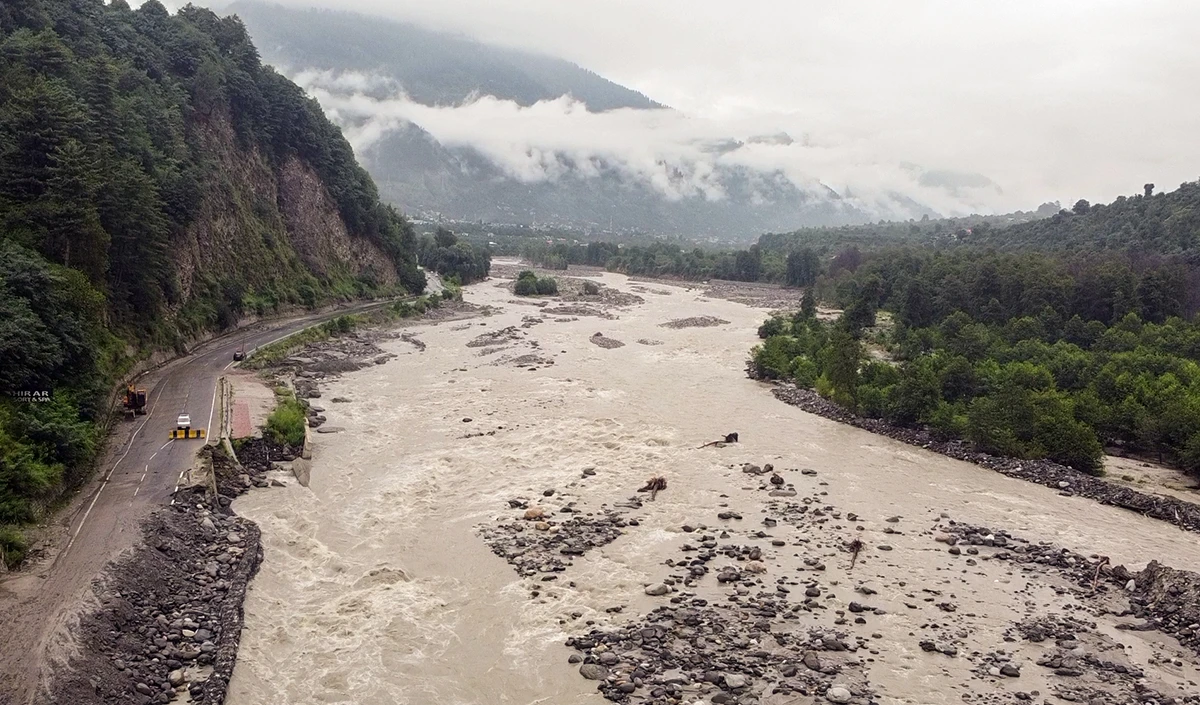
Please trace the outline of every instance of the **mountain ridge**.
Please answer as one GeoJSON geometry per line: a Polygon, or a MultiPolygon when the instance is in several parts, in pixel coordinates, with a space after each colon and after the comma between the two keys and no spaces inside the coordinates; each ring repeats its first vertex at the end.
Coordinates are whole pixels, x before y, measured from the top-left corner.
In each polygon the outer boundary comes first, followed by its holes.
{"type": "Polygon", "coordinates": [[[603,111],[620,108],[653,109],[665,107],[641,93],[620,85],[574,63],[554,57],[484,43],[460,35],[424,29],[415,24],[339,10],[289,8],[258,0],[236,0],[222,10],[239,16],[259,44],[267,60],[286,68],[368,72],[383,75],[401,84],[411,99],[426,105],[458,105],[478,94],[502,96],[524,106],[569,94],[588,105],[589,110],[603,111]],[[343,35],[355,41],[338,41],[343,35]]]}

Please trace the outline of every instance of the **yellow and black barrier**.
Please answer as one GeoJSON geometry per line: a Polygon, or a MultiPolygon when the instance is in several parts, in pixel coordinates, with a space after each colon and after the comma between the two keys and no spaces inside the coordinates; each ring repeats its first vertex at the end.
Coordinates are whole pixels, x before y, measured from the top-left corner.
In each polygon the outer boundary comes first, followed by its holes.
{"type": "Polygon", "coordinates": [[[206,436],[205,429],[176,429],[171,431],[170,436],[173,439],[204,439],[206,436]]]}

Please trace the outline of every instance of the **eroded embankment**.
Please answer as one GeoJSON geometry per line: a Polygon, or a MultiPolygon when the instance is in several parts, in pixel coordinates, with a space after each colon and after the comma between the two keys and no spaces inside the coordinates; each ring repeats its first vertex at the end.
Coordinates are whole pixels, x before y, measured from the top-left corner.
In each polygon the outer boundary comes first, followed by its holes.
{"type": "MultiPolygon", "coordinates": [[[[74,632],[78,655],[52,679],[50,698],[55,703],[166,703],[179,699],[195,703],[222,704],[236,658],[243,623],[242,604],[248,584],[262,559],[259,528],[252,522],[231,513],[231,500],[252,486],[265,486],[269,460],[236,466],[233,460],[209,446],[202,455],[212,465],[215,482],[177,491],[173,504],[156,511],[143,522],[141,544],[111,566],[95,587],[96,608],[83,616],[74,632]]],[[[256,439],[247,450],[246,457],[287,458],[295,452],[256,439]]]]}
{"type": "Polygon", "coordinates": [[[958,440],[940,440],[926,430],[896,426],[882,420],[861,417],[807,389],[802,389],[790,384],[777,384],[773,391],[774,397],[808,412],[878,434],[952,458],[972,463],[1009,476],[1060,490],[1064,494],[1081,496],[1106,504],[1135,511],[1145,516],[1169,522],[1187,531],[1200,532],[1200,506],[1177,498],[1145,493],[1095,477],[1049,460],[1026,460],[995,456],[973,450],[968,443],[958,440]]]}

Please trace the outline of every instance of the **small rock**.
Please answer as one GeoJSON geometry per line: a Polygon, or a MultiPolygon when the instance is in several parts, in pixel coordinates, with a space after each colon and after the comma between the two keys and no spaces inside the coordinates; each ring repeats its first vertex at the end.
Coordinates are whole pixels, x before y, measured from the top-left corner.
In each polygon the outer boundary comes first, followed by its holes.
{"type": "Polygon", "coordinates": [[[826,692],[825,696],[828,701],[833,703],[842,704],[849,703],[853,697],[849,689],[841,685],[834,685],[826,692]]]}
{"type": "Polygon", "coordinates": [[[745,687],[747,684],[748,680],[744,675],[732,673],[726,673],[724,676],[725,685],[729,688],[733,689],[745,687]]]}
{"type": "Polygon", "coordinates": [[[661,596],[665,595],[669,592],[669,588],[664,584],[660,583],[648,586],[644,590],[645,594],[652,596],[661,596]]]}
{"type": "Polygon", "coordinates": [[[1000,668],[1000,672],[1003,676],[1015,678],[1020,676],[1020,670],[1018,667],[1011,664],[1005,664],[1000,668]]]}

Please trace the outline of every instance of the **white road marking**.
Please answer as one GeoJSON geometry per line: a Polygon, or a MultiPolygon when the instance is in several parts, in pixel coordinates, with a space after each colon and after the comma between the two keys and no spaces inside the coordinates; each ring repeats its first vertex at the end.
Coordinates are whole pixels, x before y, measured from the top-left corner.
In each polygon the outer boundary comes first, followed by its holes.
{"type": "MultiPolygon", "coordinates": [[[[154,399],[143,423],[134,432],[127,443],[127,448],[125,452],[114,464],[105,477],[82,518],[78,526],[61,553],[55,558],[55,562],[66,555],[79,535],[98,499],[107,485],[116,469],[132,449],[133,442],[152,417],[160,395],[154,394],[154,399]]],[[[255,346],[256,349],[263,346],[272,344],[317,324],[313,323],[309,326],[304,326],[297,330],[278,337],[261,345],[255,346]]],[[[209,424],[210,428],[217,391],[214,387],[213,406],[210,410],[209,424]]],[[[173,441],[169,440],[160,447],[160,451],[173,441]]],[[[222,371],[226,370],[235,363],[231,361],[222,371]]],[[[174,491],[178,491],[178,482],[174,491]]],[[[180,482],[184,474],[180,474],[180,482]]],[[[206,445],[209,439],[206,435],[206,445]]],[[[171,504],[176,503],[173,498],[171,504]]],[[[363,309],[373,308],[368,306],[363,309]]],[[[165,383],[165,379],[161,381],[165,383]]]]}
{"type": "Polygon", "coordinates": [[[134,432],[127,443],[127,448],[125,452],[113,465],[103,480],[93,499],[81,520],[76,530],[69,540],[67,545],[55,560],[55,562],[69,551],[81,531],[97,501],[116,469],[132,449],[133,443],[137,436],[141,432],[152,417],[158,401],[159,395],[156,394],[144,421],[134,432]]]}

